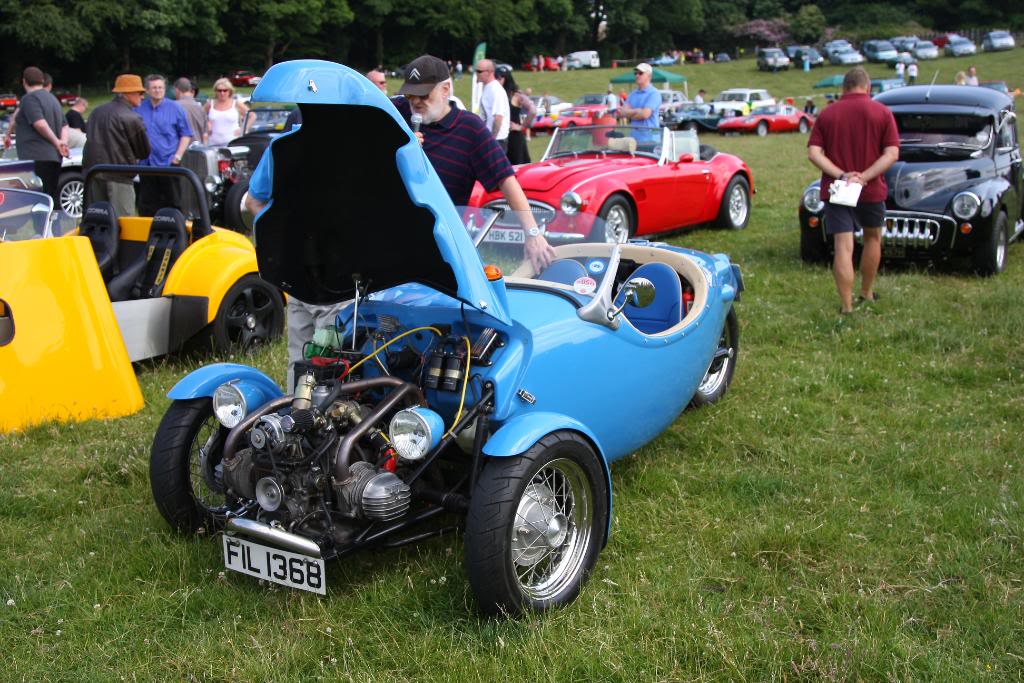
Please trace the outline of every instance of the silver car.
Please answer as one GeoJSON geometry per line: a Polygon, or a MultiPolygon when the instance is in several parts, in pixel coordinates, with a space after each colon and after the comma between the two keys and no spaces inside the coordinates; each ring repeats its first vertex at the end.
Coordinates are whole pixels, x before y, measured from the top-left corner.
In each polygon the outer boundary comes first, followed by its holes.
{"type": "Polygon", "coordinates": [[[915,58],[920,60],[931,59],[937,59],[939,56],[939,49],[935,44],[929,41],[922,40],[917,42],[912,49],[912,53],[915,58]]]}
{"type": "Polygon", "coordinates": [[[1007,50],[1015,48],[1015,40],[1012,34],[1007,31],[998,30],[996,31],[991,31],[985,34],[982,41],[982,50],[987,51],[1007,50]]]}
{"type": "Polygon", "coordinates": [[[842,48],[833,52],[830,57],[830,63],[836,65],[854,65],[864,63],[865,59],[861,53],[851,48],[842,48]]]}
{"type": "Polygon", "coordinates": [[[975,44],[968,38],[961,36],[952,36],[945,47],[946,55],[957,57],[976,54],[977,49],[975,44]]]}

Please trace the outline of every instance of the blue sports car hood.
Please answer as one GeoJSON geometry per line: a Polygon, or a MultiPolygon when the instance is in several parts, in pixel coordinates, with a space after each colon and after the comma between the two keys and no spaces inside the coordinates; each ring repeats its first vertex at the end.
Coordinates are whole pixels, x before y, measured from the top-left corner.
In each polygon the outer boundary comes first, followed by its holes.
{"type": "Polygon", "coordinates": [[[303,125],[273,141],[266,152],[272,171],[272,198],[255,222],[256,249],[261,276],[303,302],[321,304],[341,302],[354,296],[356,280],[371,293],[408,282],[419,282],[452,296],[506,324],[510,322],[502,294],[486,278],[481,261],[455,207],[416,138],[388,98],[361,74],[340,64],[318,60],[299,60],[276,64],[269,69],[253,93],[252,101],[298,103],[303,125]]]}

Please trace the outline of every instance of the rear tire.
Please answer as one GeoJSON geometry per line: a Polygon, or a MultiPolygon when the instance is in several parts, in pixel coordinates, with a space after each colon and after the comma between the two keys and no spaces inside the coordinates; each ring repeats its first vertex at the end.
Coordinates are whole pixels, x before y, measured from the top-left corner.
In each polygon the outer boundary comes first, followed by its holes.
{"type": "Polygon", "coordinates": [[[482,613],[515,615],[569,605],[577,596],[596,563],[607,527],[609,512],[607,482],[599,457],[578,433],[562,431],[545,436],[521,456],[488,459],[472,494],[466,522],[464,549],[466,572],[482,613]]]}
{"type": "Polygon", "coordinates": [[[222,301],[215,318],[201,333],[188,342],[187,350],[191,352],[208,352],[212,350],[221,353],[239,350],[248,350],[276,339],[284,330],[285,315],[283,297],[277,289],[253,272],[239,279],[228,291],[222,301]]]}
{"type": "Polygon", "coordinates": [[[762,121],[758,123],[756,129],[756,133],[759,137],[763,137],[767,135],[769,131],[769,127],[766,121],[762,120],[762,121]]]}
{"type": "Polygon", "coordinates": [[[214,415],[211,398],[203,397],[194,399],[174,401],[164,416],[155,434],[150,456],[150,480],[152,493],[158,510],[174,530],[184,533],[194,533],[204,526],[209,532],[219,529],[230,506],[220,478],[219,469],[227,430],[222,428],[214,415]]]}
{"type": "Polygon", "coordinates": [[[799,132],[802,134],[806,134],[809,129],[809,125],[807,119],[801,118],[799,125],[799,132]]]}
{"type": "Polygon", "coordinates": [[[748,224],[750,213],[750,192],[748,180],[741,175],[735,175],[730,181],[722,197],[722,201],[716,223],[717,227],[735,230],[744,229],[748,224]]]}
{"type": "Polygon", "coordinates": [[[237,232],[249,235],[250,231],[246,226],[242,218],[241,209],[241,201],[248,189],[249,185],[249,179],[243,179],[236,183],[232,184],[225,195],[223,211],[225,227],[237,232]]]}
{"type": "Polygon", "coordinates": [[[715,357],[690,402],[690,406],[697,408],[715,403],[723,397],[727,392],[731,383],[739,353],[739,334],[738,321],[735,310],[731,308],[724,323],[715,357]]]}
{"type": "Polygon", "coordinates": [[[975,268],[978,274],[985,276],[990,276],[1002,273],[1005,269],[1008,244],[1008,220],[1005,211],[1000,211],[988,238],[978,245],[973,255],[975,268]]]}

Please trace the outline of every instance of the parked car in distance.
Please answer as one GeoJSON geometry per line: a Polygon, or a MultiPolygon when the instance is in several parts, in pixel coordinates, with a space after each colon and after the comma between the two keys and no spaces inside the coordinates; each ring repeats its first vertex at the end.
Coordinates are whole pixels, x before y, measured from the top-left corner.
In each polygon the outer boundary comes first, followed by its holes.
{"type": "Polygon", "coordinates": [[[974,42],[965,37],[959,36],[951,36],[945,47],[945,52],[948,56],[952,56],[956,57],[976,54],[977,48],[974,42]]]}
{"type": "Polygon", "coordinates": [[[853,49],[852,43],[844,39],[837,39],[825,43],[822,48],[822,51],[826,59],[831,61],[832,55],[840,50],[847,49],[853,49]]]}
{"type": "Polygon", "coordinates": [[[815,119],[794,106],[786,104],[757,107],[750,114],[744,117],[725,118],[719,122],[717,131],[724,134],[755,133],[759,136],[765,136],[770,132],[794,132],[807,133],[813,125],[815,119]]]}
{"type": "Polygon", "coordinates": [[[237,87],[249,87],[257,85],[260,81],[261,77],[249,71],[241,70],[237,70],[229,73],[227,77],[232,84],[237,87]]]}
{"type": "Polygon", "coordinates": [[[884,40],[868,40],[863,44],[862,49],[864,55],[869,61],[877,63],[888,63],[896,60],[898,56],[897,50],[891,42],[884,40]]]}
{"type": "Polygon", "coordinates": [[[989,31],[983,36],[982,43],[982,51],[988,51],[1008,50],[1015,48],[1015,40],[1012,34],[1004,30],[989,31]]]}
{"type": "Polygon", "coordinates": [[[888,79],[872,79],[870,85],[870,93],[873,95],[891,90],[895,88],[904,87],[906,84],[902,78],[892,78],[888,79]]]}
{"type": "Polygon", "coordinates": [[[661,125],[680,130],[696,130],[700,128],[709,131],[715,131],[723,117],[721,113],[715,112],[713,106],[709,103],[697,104],[689,103],[673,111],[667,111],[661,125]]]}
{"type": "MultiPolygon", "coordinates": [[[[517,179],[546,229],[547,241],[558,244],[586,241],[625,242],[631,238],[668,232],[691,226],[712,223],[727,229],[743,229],[749,219],[750,196],[753,190],[751,171],[740,158],[701,144],[695,131],[672,131],[668,129],[636,129],[625,126],[594,126],[558,129],[541,161],[516,167],[517,179]],[[572,219],[552,222],[551,217],[559,207],[572,219]],[[598,217],[602,223],[590,225],[598,217]]],[[[491,208],[507,208],[507,202],[499,191],[487,193],[478,183],[469,204],[491,208]]],[[[509,241],[523,242],[521,232],[509,241]]]]}
{"type": "Polygon", "coordinates": [[[939,49],[933,42],[926,40],[921,40],[915,44],[911,51],[912,56],[919,60],[937,59],[939,56],[939,49]]]}
{"type": "Polygon", "coordinates": [[[802,68],[805,57],[810,63],[811,68],[816,67],[824,66],[825,60],[819,51],[815,48],[808,46],[790,45],[785,48],[787,55],[790,59],[792,64],[797,68],[802,68]]]}
{"type": "Polygon", "coordinates": [[[889,42],[893,44],[894,48],[900,52],[909,51],[921,40],[916,36],[898,36],[889,39],[889,42]]]}
{"type": "Polygon", "coordinates": [[[758,70],[776,72],[780,70],[788,70],[791,64],[789,58],[784,51],[778,48],[765,48],[760,51],[756,61],[758,70]]]}
{"type": "MultiPolygon", "coordinates": [[[[1020,150],[1011,98],[990,88],[938,85],[907,86],[882,93],[874,99],[892,109],[900,134],[900,160],[885,173],[889,191],[882,237],[884,258],[920,261],[967,261],[982,275],[999,274],[1005,267],[1008,244],[1020,237],[1024,229],[1021,211],[1024,182],[1020,169],[1020,150]]],[[[805,190],[800,207],[800,254],[805,261],[827,261],[833,245],[824,232],[823,202],[817,180],[805,190]]]]}
{"type": "Polygon", "coordinates": [[[0,161],[0,188],[6,188],[23,189],[37,191],[42,189],[42,180],[34,173],[34,162],[30,160],[4,159],[0,161]]]}
{"type": "Polygon", "coordinates": [[[688,98],[682,92],[669,89],[661,89],[659,92],[661,96],[661,103],[659,107],[659,118],[661,125],[665,125],[666,116],[671,112],[675,112],[689,102],[688,98]]]}
{"type": "Polygon", "coordinates": [[[79,95],[70,91],[63,90],[52,93],[55,95],[62,106],[71,106],[79,97],[79,95]]]}
{"type": "Polygon", "coordinates": [[[714,112],[721,114],[744,115],[748,114],[753,107],[775,104],[775,100],[765,89],[733,88],[721,92],[711,103],[714,112]]]}
{"type": "Polygon", "coordinates": [[[600,68],[600,60],[598,52],[594,50],[584,50],[582,51],[576,51],[571,53],[566,57],[568,69],[593,68],[600,68]]]}
{"type": "Polygon", "coordinates": [[[863,63],[865,59],[861,53],[852,48],[838,48],[831,53],[830,59],[830,63],[834,65],[854,65],[863,63]]]}
{"type": "Polygon", "coordinates": [[[728,53],[723,51],[721,52],[715,53],[714,62],[719,63],[723,63],[732,62],[731,58],[728,53]]]}
{"type": "Polygon", "coordinates": [[[0,108],[11,110],[17,108],[19,100],[17,95],[13,93],[2,93],[0,96],[0,108]]]}
{"type": "Polygon", "coordinates": [[[646,61],[653,66],[668,66],[676,64],[679,60],[679,55],[674,56],[668,53],[664,53],[656,57],[652,57],[644,61],[646,61]]]}

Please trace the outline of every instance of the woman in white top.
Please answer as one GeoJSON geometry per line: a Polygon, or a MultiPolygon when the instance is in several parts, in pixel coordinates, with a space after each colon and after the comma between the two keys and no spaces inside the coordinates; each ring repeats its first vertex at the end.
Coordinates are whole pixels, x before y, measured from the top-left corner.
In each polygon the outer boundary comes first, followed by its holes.
{"type": "Polygon", "coordinates": [[[241,135],[241,124],[248,111],[246,105],[235,98],[233,86],[227,78],[220,78],[213,84],[215,98],[205,104],[208,119],[209,145],[226,145],[233,139],[241,135]]]}

